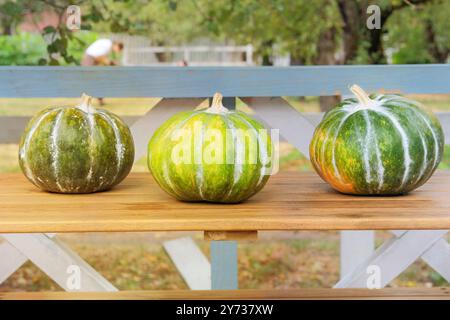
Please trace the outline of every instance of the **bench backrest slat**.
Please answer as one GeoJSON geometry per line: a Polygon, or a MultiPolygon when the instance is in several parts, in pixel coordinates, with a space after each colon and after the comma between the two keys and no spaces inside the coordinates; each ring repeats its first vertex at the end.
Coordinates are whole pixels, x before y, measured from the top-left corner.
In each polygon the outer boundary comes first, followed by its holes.
{"type": "Polygon", "coordinates": [[[224,96],[235,97],[306,96],[332,95],[340,93],[348,94],[348,86],[357,83],[368,91],[389,90],[404,93],[429,94],[450,93],[450,65],[370,65],[368,66],[311,66],[289,67],[122,67],[22,67],[15,66],[0,67],[0,97],[7,98],[56,97],[79,97],[82,92],[99,97],[159,97],[170,98],[209,97],[219,90],[224,96]]]}

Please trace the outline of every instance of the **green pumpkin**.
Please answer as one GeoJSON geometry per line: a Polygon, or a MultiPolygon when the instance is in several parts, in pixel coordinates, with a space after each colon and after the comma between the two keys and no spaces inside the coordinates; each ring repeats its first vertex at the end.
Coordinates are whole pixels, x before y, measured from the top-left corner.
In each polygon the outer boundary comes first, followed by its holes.
{"type": "Polygon", "coordinates": [[[317,173],[335,189],[343,193],[366,195],[394,195],[406,193],[415,189],[424,184],[432,175],[442,158],[444,143],[444,134],[438,119],[433,115],[424,111],[416,102],[397,95],[381,95],[369,97],[360,87],[353,85],[350,90],[356,95],[357,99],[346,99],[336,107],[326,113],[321,122],[316,129],[310,145],[310,159],[317,173]]]}
{"type": "Polygon", "coordinates": [[[110,189],[122,181],[130,172],[134,159],[134,144],[129,128],[119,117],[105,110],[93,108],[90,104],[91,97],[83,95],[81,105],[76,107],[56,107],[43,110],[31,119],[21,139],[19,151],[19,161],[21,169],[27,178],[38,187],[49,192],[66,193],[88,193],[110,189]]]}
{"type": "Polygon", "coordinates": [[[272,143],[267,132],[261,124],[243,112],[229,110],[222,105],[222,98],[221,94],[215,94],[211,108],[178,113],[165,122],[155,133],[149,142],[148,153],[148,166],[153,176],[163,190],[179,200],[186,201],[202,201],[224,203],[236,203],[246,200],[262,189],[267,181],[271,172],[272,143]]]}

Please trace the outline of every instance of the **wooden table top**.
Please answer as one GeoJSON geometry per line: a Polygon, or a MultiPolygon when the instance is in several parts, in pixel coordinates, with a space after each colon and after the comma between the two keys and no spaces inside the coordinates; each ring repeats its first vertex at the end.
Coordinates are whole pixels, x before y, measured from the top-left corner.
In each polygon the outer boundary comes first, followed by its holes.
{"type": "Polygon", "coordinates": [[[244,203],[231,205],[202,203],[185,203],[175,200],[164,193],[157,185],[149,173],[132,173],[118,186],[112,190],[96,194],[76,195],[50,194],[39,190],[30,183],[20,174],[0,174],[0,233],[67,232],[162,231],[246,231],[279,230],[356,230],[397,229],[450,229],[450,172],[441,172],[436,173],[427,184],[407,195],[392,197],[368,197],[343,195],[334,191],[314,173],[281,173],[271,177],[267,185],[260,193],[244,203]]]}

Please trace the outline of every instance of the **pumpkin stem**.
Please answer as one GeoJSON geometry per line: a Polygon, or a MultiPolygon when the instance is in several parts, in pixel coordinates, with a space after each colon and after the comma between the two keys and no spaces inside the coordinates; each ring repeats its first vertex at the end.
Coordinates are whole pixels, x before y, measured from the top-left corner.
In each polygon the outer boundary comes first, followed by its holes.
{"type": "Polygon", "coordinates": [[[207,109],[207,112],[214,113],[225,113],[229,111],[225,106],[224,108],[222,101],[223,97],[221,93],[218,92],[214,94],[212,102],[211,107],[207,109]]]}
{"type": "Polygon", "coordinates": [[[81,103],[79,107],[80,108],[85,111],[85,112],[90,113],[95,110],[91,105],[92,97],[84,93],[83,93],[81,97],[81,103]]]}
{"type": "Polygon", "coordinates": [[[355,84],[350,87],[350,91],[356,96],[358,100],[363,106],[367,106],[370,104],[371,100],[368,94],[359,86],[355,84]]]}

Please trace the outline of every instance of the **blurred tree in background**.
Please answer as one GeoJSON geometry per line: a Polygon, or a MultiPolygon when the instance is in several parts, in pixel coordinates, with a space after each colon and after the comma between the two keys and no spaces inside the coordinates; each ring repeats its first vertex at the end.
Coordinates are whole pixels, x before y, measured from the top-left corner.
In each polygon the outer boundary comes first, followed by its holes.
{"type": "MultiPolygon", "coordinates": [[[[450,1],[444,0],[294,0],[141,0],[132,1],[102,0],[97,1],[35,0],[0,0],[0,29],[3,35],[17,34],[16,27],[28,14],[37,19],[44,12],[50,10],[56,13],[59,18],[57,25],[44,28],[41,33],[47,44],[47,57],[40,59],[39,64],[79,64],[80,55],[70,53],[69,46],[82,48],[88,44],[80,32],[68,31],[65,25],[65,10],[70,5],[79,5],[82,9],[82,29],[106,33],[123,33],[148,37],[154,45],[164,46],[185,44],[199,39],[240,44],[251,43],[255,49],[255,59],[263,65],[272,65],[274,55],[289,54],[293,65],[329,64],[429,63],[447,62],[450,48],[450,19],[450,1]],[[371,30],[365,25],[371,13],[367,13],[368,6],[373,4],[379,6],[381,15],[380,28],[371,30]]],[[[18,63],[28,64],[40,51],[34,46],[30,47],[30,57],[18,59],[18,63]]],[[[17,43],[27,40],[20,34],[17,39],[4,46],[16,51],[17,43]]],[[[157,57],[163,62],[166,58],[163,53],[157,57]]]]}

